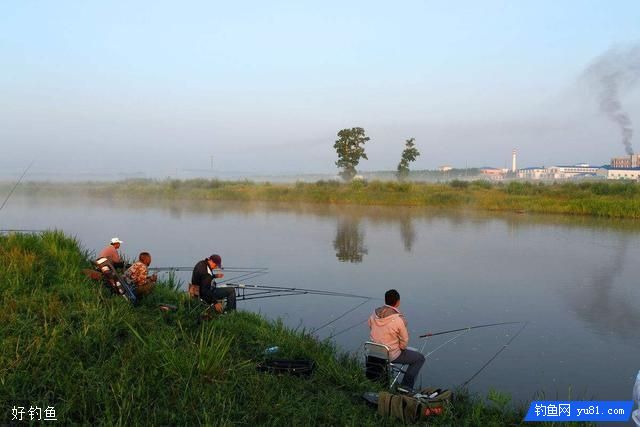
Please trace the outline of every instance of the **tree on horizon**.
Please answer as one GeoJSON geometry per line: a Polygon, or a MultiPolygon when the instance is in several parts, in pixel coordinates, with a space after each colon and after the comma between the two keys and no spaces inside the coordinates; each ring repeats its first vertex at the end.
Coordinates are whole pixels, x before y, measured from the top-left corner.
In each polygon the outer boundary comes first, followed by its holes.
{"type": "Polygon", "coordinates": [[[400,181],[405,180],[408,176],[410,171],[409,167],[409,163],[415,161],[418,156],[420,156],[420,152],[418,150],[415,146],[415,138],[411,138],[406,140],[405,144],[405,148],[402,153],[400,162],[397,167],[397,176],[400,181]]]}
{"type": "Polygon", "coordinates": [[[342,169],[339,175],[346,181],[351,181],[355,176],[357,172],[356,167],[359,163],[360,159],[364,159],[368,160],[364,147],[365,143],[371,139],[365,135],[365,130],[360,127],[352,127],[354,128],[340,130],[337,134],[338,138],[334,145],[339,159],[335,162],[336,166],[342,169]]]}

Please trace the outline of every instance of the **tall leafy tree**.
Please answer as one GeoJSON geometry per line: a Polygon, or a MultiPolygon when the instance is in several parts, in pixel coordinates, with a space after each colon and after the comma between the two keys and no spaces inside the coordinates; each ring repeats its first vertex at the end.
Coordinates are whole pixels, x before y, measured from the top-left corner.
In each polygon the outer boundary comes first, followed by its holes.
{"type": "Polygon", "coordinates": [[[420,156],[420,152],[418,150],[415,146],[415,138],[411,138],[405,141],[405,148],[402,153],[400,162],[397,167],[397,175],[398,179],[403,180],[407,178],[409,174],[409,163],[415,161],[418,156],[420,156]]]}
{"type": "Polygon", "coordinates": [[[360,127],[356,127],[349,129],[342,129],[337,133],[338,138],[334,145],[339,159],[334,163],[341,169],[340,176],[346,181],[352,180],[356,174],[356,167],[359,163],[360,159],[368,159],[364,147],[365,143],[371,139],[365,135],[365,130],[360,127]]]}

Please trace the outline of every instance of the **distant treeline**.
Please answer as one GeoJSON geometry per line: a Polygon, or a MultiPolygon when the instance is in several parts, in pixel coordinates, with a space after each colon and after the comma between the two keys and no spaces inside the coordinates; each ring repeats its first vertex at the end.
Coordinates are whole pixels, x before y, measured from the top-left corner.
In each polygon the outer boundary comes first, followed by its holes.
{"type": "Polygon", "coordinates": [[[135,179],[114,183],[57,184],[24,184],[22,191],[40,194],[76,193],[97,197],[107,197],[148,199],[152,198],[175,199],[298,202],[340,204],[424,206],[438,208],[463,209],[578,215],[585,215],[610,218],[640,218],[640,186],[632,182],[616,182],[606,181],[553,183],[549,184],[514,181],[506,183],[492,183],[482,180],[471,181],[453,180],[446,183],[438,183],[355,180],[347,184],[336,180],[322,180],[314,183],[276,184],[247,181],[223,181],[214,179],[160,180],[135,179]]]}
{"type": "MultiPolygon", "coordinates": [[[[480,175],[480,168],[455,169],[455,168],[447,171],[433,170],[419,170],[409,171],[406,180],[415,181],[442,182],[449,181],[455,179],[470,180],[477,179],[480,175]]],[[[370,171],[366,172],[361,172],[362,176],[367,179],[378,180],[397,180],[396,172],[392,171],[370,171]]]]}

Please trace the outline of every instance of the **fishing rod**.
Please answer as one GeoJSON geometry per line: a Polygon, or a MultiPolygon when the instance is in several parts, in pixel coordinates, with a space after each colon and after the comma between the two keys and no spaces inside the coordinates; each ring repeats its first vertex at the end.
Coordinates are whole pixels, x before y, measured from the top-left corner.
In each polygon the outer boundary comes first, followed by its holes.
{"type": "MultiPolygon", "coordinates": [[[[269,269],[266,267],[226,267],[223,269],[218,269],[218,268],[211,270],[217,272],[249,272],[266,271],[269,269]]],[[[149,267],[148,270],[159,271],[193,271],[194,267],[182,266],[170,266],[168,267],[149,267]]]]}
{"type": "MultiPolygon", "coordinates": [[[[314,289],[293,287],[272,286],[251,284],[233,283],[226,283],[224,286],[237,288],[236,289],[242,298],[245,292],[254,290],[261,291],[260,293],[275,293],[298,292],[301,294],[308,294],[330,296],[338,296],[345,297],[360,298],[369,300],[372,299],[371,297],[347,293],[338,292],[314,289]]],[[[255,293],[251,293],[250,295],[255,295],[255,293]]]]}
{"type": "Polygon", "coordinates": [[[242,301],[270,298],[288,296],[300,295],[304,295],[306,293],[302,292],[291,292],[289,293],[281,293],[264,295],[254,296],[257,294],[252,294],[242,295],[237,298],[242,301]]]}
{"type": "Polygon", "coordinates": [[[242,274],[229,278],[223,279],[217,282],[219,284],[224,284],[232,280],[241,280],[239,279],[245,280],[252,279],[268,273],[268,271],[266,270],[260,270],[256,271],[253,271],[242,274]]]}
{"type": "MultiPolygon", "coordinates": [[[[224,279],[217,282],[219,284],[225,283],[231,280],[245,280],[254,278],[268,273],[268,268],[264,267],[251,268],[247,267],[229,267],[222,269],[215,269],[211,270],[213,274],[228,273],[244,273],[230,278],[224,279]]],[[[195,267],[150,267],[148,271],[165,272],[172,273],[182,271],[192,271],[195,267]]]]}
{"type": "Polygon", "coordinates": [[[0,207],[0,212],[4,208],[9,199],[15,190],[21,182],[22,181],[24,177],[32,166],[35,161],[34,159],[23,172],[21,176],[20,176],[18,180],[11,189],[9,193],[4,200],[1,206],[0,207]]]}
{"type": "Polygon", "coordinates": [[[515,324],[520,324],[524,322],[517,322],[513,321],[511,322],[504,322],[488,324],[478,325],[455,329],[450,330],[424,334],[419,336],[419,338],[426,338],[441,335],[457,332],[470,330],[489,327],[504,325],[515,324]]]}

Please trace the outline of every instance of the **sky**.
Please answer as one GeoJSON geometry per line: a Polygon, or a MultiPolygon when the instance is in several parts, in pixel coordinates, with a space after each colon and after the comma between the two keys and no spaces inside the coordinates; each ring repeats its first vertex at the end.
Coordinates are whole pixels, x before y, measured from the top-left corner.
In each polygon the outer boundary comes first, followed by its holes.
{"type": "MultiPolygon", "coordinates": [[[[149,176],[182,176],[194,170],[215,174],[235,172],[255,174],[335,173],[333,143],[340,128],[363,127],[371,139],[366,148],[369,159],[360,163],[360,170],[390,170],[396,167],[406,138],[414,137],[421,154],[412,169],[432,169],[441,165],[510,167],[512,149],[518,149],[519,166],[586,163],[603,164],[624,153],[618,128],[600,112],[593,91],[579,80],[587,67],[608,49],[640,43],[640,1],[541,0],[529,1],[315,1],[67,1],[3,0],[0,6],[0,177],[18,173],[35,158],[33,170],[80,176],[93,173],[143,174],[149,176]]],[[[620,101],[633,123],[640,123],[640,90],[632,85],[620,93],[620,101]]],[[[632,141],[640,152],[639,129],[632,141]]]]}

